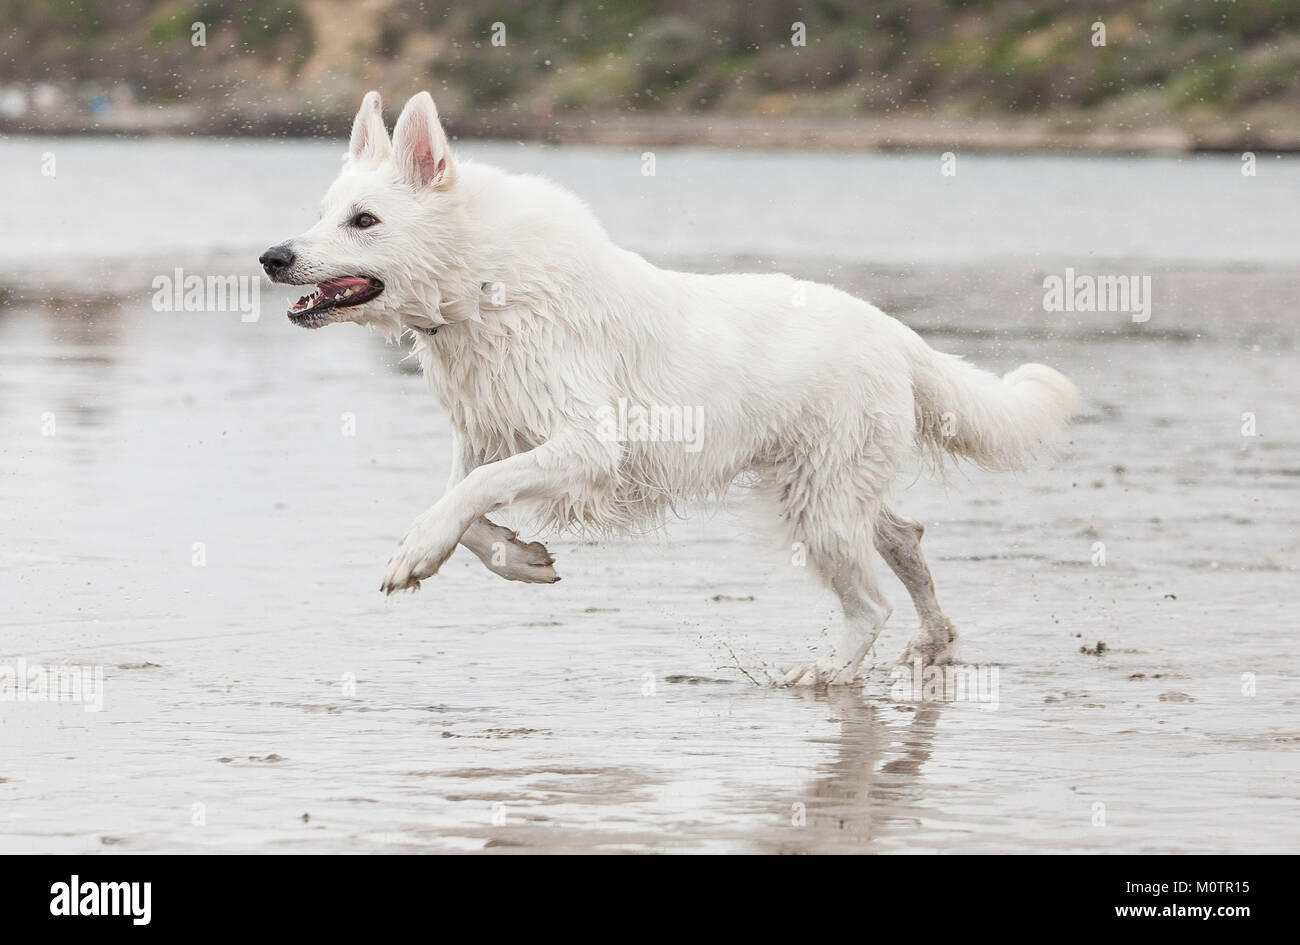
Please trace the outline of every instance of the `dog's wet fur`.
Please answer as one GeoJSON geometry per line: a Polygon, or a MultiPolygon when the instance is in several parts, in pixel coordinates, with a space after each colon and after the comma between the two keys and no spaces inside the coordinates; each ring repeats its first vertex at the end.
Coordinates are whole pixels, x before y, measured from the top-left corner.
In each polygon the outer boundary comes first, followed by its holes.
{"type": "Polygon", "coordinates": [[[417,588],[462,544],[506,579],[536,583],[558,581],[549,552],[486,517],[503,506],[527,506],[542,524],[616,534],[656,525],[689,502],[720,496],[741,476],[758,486],[799,548],[843,604],[844,628],[832,653],[785,673],[787,686],[852,683],[891,610],[877,585],[877,555],[901,578],[922,620],[902,659],[936,663],[956,661],[957,631],[940,609],[920,544],[923,527],[889,509],[890,491],[903,464],[919,450],[939,462],[951,455],[993,470],[1019,469],[1029,463],[1078,408],[1078,393],[1066,377],[1040,364],[1025,364],[1001,378],[931,348],[907,326],[843,291],[777,274],[704,275],[663,270],[615,245],[580,199],[540,177],[513,174],[453,157],[431,96],[423,92],[408,100],[389,139],[378,93],[370,92],[356,115],[345,167],[325,195],[318,224],[263,254],[262,263],[275,282],[315,286],[288,316],[309,329],[345,320],[376,327],[392,339],[410,331],[424,373],[449,415],[456,442],[447,492],[415,520],[388,564],[381,590],[417,588]],[[698,409],[704,427],[694,445],[611,432],[610,412],[630,404],[646,410],[698,409]]]}

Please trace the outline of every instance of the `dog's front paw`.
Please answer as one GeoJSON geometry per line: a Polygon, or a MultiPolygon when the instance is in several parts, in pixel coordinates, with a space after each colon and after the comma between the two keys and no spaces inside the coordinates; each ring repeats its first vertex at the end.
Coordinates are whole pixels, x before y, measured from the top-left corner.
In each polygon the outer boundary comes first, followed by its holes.
{"type": "Polygon", "coordinates": [[[554,559],[543,544],[539,542],[522,542],[517,539],[506,547],[503,561],[500,565],[488,564],[489,568],[500,576],[509,580],[531,583],[549,584],[557,582],[561,579],[553,567],[554,559]]]}
{"type": "Polygon", "coordinates": [[[478,546],[470,546],[489,570],[506,579],[525,583],[548,584],[557,582],[561,579],[553,567],[555,559],[541,542],[525,542],[519,539],[517,533],[509,528],[491,523],[486,523],[490,529],[491,545],[482,551],[478,546]]]}
{"type": "Polygon", "coordinates": [[[397,551],[388,562],[381,589],[387,595],[402,589],[418,589],[422,580],[434,575],[455,549],[459,536],[450,534],[436,518],[421,516],[412,526],[400,543],[397,551]]]}

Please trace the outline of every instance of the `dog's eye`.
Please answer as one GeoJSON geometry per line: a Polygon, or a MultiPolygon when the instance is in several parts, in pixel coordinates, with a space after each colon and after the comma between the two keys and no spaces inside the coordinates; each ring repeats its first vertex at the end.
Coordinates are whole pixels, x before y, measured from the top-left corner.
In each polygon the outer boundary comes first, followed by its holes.
{"type": "Polygon", "coordinates": [[[380,222],[375,216],[368,212],[361,212],[354,217],[351,222],[352,226],[363,229],[372,227],[380,222]]]}

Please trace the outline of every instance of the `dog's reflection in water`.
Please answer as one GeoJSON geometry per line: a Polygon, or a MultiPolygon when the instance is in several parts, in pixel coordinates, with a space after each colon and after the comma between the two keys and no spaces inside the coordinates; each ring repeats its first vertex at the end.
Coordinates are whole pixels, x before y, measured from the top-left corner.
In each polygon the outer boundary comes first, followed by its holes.
{"type": "Polygon", "coordinates": [[[800,691],[793,696],[825,703],[829,722],[840,729],[827,739],[835,745],[835,755],[800,788],[783,800],[788,824],[762,840],[763,852],[815,853],[828,852],[873,852],[884,829],[915,827],[919,822],[914,809],[923,796],[919,776],[930,757],[942,703],[903,704],[869,699],[856,691],[833,688],[821,691],[800,691]]]}

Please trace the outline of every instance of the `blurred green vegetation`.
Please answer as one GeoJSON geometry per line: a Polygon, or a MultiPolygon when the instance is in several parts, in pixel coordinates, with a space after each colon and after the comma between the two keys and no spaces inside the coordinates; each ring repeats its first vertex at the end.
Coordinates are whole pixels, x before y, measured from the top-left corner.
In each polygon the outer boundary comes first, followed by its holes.
{"type": "Polygon", "coordinates": [[[64,85],[88,83],[94,89],[125,83],[132,86],[147,100],[165,101],[184,97],[188,91],[212,87],[203,74],[213,63],[195,54],[191,25],[199,21],[228,55],[221,57],[226,65],[237,59],[249,70],[274,60],[304,64],[313,51],[313,29],[300,2],[247,3],[233,0],[0,0],[0,81],[45,82],[64,85]]]}
{"type": "Polygon", "coordinates": [[[1235,113],[1263,104],[1300,104],[1300,0],[803,0],[620,2],[616,0],[492,0],[471,4],[417,0],[254,2],[219,0],[0,0],[0,82],[52,82],[63,85],[129,83],[146,101],[215,100],[237,87],[249,101],[263,88],[280,96],[350,99],[368,85],[400,79],[404,90],[426,84],[456,108],[516,108],[531,114],[568,110],[717,111],[833,115],[919,110],[957,114],[1104,108],[1173,114],[1190,108],[1235,113]],[[208,46],[200,53],[191,45],[191,23],[205,23],[208,46]],[[1092,23],[1106,23],[1107,44],[1092,45],[1092,23]],[[805,24],[806,46],[792,45],[794,23],[805,24]],[[491,43],[496,23],[505,24],[505,46],[491,43]]]}

